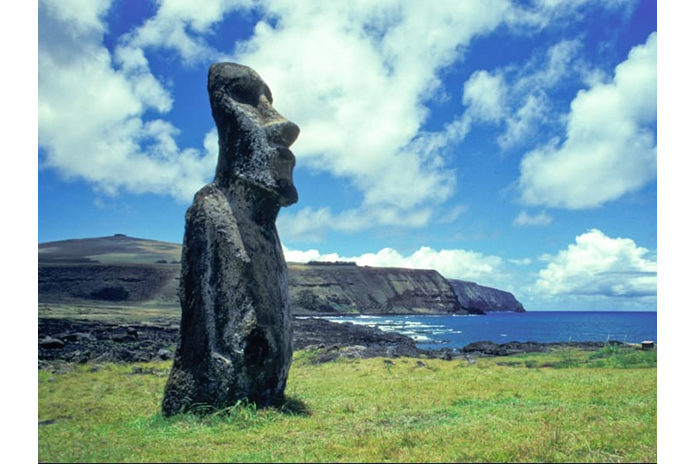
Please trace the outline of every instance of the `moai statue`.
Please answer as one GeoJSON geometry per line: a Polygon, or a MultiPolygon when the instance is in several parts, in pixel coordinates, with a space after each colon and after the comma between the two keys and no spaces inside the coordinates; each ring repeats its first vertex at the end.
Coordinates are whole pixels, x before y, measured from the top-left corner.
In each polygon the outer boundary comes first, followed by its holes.
{"type": "Polygon", "coordinates": [[[239,399],[246,399],[260,406],[269,405],[283,398],[292,356],[292,338],[287,269],[275,223],[280,208],[297,202],[298,196],[291,177],[296,158],[288,148],[299,135],[299,127],[273,109],[270,89],[252,68],[232,63],[219,63],[211,66],[208,77],[208,91],[219,138],[219,156],[214,180],[196,193],[192,206],[187,210],[179,294],[182,311],[179,343],[165,391],[162,407],[163,414],[168,416],[200,406],[218,408],[234,405],[239,399]]]}

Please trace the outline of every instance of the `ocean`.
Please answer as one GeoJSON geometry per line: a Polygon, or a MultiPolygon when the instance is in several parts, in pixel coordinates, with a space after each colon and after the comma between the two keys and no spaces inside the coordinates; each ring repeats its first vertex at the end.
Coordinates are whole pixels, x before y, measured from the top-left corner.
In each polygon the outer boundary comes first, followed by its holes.
{"type": "Polygon", "coordinates": [[[486,315],[436,316],[368,316],[344,317],[325,317],[325,319],[336,322],[349,322],[362,325],[375,326],[385,331],[392,331],[410,336],[418,342],[418,347],[426,349],[439,348],[459,348],[476,341],[492,341],[498,343],[504,343],[512,341],[560,342],[577,341],[604,341],[609,340],[633,343],[639,343],[646,340],[657,341],[657,312],[575,312],[563,311],[543,312],[537,311],[521,313],[490,313],[486,315]]]}

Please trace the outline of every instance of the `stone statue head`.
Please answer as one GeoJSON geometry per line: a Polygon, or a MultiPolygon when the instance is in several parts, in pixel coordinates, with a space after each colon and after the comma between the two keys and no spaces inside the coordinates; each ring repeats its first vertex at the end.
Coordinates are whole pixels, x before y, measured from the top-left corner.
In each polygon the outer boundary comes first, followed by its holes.
{"type": "Polygon", "coordinates": [[[295,163],[295,158],[289,148],[300,133],[297,125],[287,120],[272,107],[272,97],[269,87],[252,68],[233,63],[217,63],[210,67],[208,78],[208,90],[213,114],[218,130],[220,151],[214,182],[222,186],[230,186],[239,179],[266,195],[280,206],[287,206],[297,202],[299,196],[293,183],[292,173],[295,163]]]}

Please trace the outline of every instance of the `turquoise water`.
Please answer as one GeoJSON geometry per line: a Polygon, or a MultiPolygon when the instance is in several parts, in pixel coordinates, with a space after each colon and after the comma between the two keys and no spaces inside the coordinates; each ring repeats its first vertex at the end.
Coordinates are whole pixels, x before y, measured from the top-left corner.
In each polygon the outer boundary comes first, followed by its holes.
{"type": "Polygon", "coordinates": [[[636,343],[646,340],[657,341],[657,319],[656,312],[572,312],[557,311],[553,312],[495,313],[478,316],[376,316],[341,317],[326,317],[326,319],[337,322],[345,322],[378,327],[385,331],[394,331],[410,336],[418,341],[418,346],[422,348],[459,348],[476,341],[492,341],[498,343],[504,343],[512,341],[560,342],[575,341],[604,341],[608,339],[625,342],[636,343]]]}

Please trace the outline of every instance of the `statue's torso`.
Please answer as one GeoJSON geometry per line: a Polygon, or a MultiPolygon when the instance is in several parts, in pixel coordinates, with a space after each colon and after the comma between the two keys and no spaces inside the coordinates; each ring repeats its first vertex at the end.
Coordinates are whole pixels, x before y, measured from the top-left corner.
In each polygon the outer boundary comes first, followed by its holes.
{"type": "Polygon", "coordinates": [[[228,199],[215,184],[209,184],[199,191],[187,213],[179,294],[182,308],[181,339],[174,366],[199,376],[227,379],[229,385],[216,390],[235,391],[243,397],[261,394],[256,400],[262,402],[264,394],[272,397],[279,383],[284,388],[291,360],[291,320],[287,287],[288,277],[281,246],[274,225],[257,224],[249,217],[234,210],[228,199]]]}

